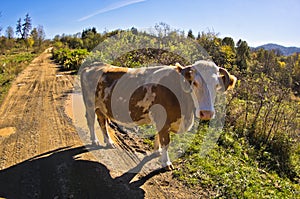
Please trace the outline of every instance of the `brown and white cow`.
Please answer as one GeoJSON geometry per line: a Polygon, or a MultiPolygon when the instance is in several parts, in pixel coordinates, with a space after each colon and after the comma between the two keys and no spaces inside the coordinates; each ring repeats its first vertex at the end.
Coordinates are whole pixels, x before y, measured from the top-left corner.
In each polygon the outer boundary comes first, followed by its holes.
{"type": "Polygon", "coordinates": [[[86,117],[91,135],[92,143],[100,145],[94,130],[95,112],[104,137],[104,141],[107,146],[113,146],[114,144],[110,136],[108,125],[111,122],[125,126],[131,126],[146,124],[154,124],[158,132],[155,141],[155,150],[161,154],[161,158],[162,166],[169,170],[173,168],[167,152],[170,139],[169,132],[179,133],[187,131],[192,127],[194,120],[194,116],[204,120],[209,120],[214,117],[215,112],[214,105],[217,90],[220,89],[226,90],[234,87],[236,80],[234,76],[229,74],[225,69],[216,66],[213,62],[207,61],[199,61],[194,64],[189,66],[183,67],[178,64],[174,66],[162,66],[133,69],[114,66],[100,63],[84,68],[81,72],[81,83],[84,101],[86,108],[86,117]]]}

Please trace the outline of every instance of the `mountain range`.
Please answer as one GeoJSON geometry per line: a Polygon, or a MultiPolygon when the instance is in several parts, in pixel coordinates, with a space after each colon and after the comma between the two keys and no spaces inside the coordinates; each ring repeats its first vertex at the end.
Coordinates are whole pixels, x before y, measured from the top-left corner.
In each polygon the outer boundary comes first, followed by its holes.
{"type": "Polygon", "coordinates": [[[297,52],[300,53],[300,48],[298,47],[287,47],[276,44],[273,44],[272,43],[268,44],[262,45],[251,49],[256,50],[257,50],[262,48],[266,50],[276,50],[280,51],[281,54],[287,56],[291,55],[297,52]]]}

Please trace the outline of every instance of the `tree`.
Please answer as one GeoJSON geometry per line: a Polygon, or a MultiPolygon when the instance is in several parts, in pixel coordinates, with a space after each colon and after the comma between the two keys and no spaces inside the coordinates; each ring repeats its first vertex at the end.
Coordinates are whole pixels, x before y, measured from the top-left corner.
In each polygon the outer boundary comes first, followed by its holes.
{"type": "Polygon", "coordinates": [[[24,22],[25,23],[21,24],[22,19],[20,18],[18,19],[16,29],[16,34],[20,36],[22,37],[20,38],[24,40],[27,39],[29,36],[29,34],[32,27],[31,18],[28,13],[25,16],[24,22]]]}
{"type": "Polygon", "coordinates": [[[156,24],[154,27],[158,34],[158,36],[162,37],[166,36],[170,33],[171,29],[170,25],[167,24],[163,22],[159,22],[161,23],[156,24]]]}
{"type": "Polygon", "coordinates": [[[236,57],[236,53],[235,55],[234,49],[230,48],[232,47],[228,45],[222,45],[220,48],[220,57],[219,62],[220,60],[219,66],[225,67],[227,69],[232,70],[234,65],[235,65],[236,57]]]}
{"type": "Polygon", "coordinates": [[[32,37],[28,37],[26,40],[27,51],[29,46],[29,48],[33,47],[34,43],[35,43],[33,38],[32,37]]]}
{"type": "Polygon", "coordinates": [[[93,50],[101,41],[101,34],[97,32],[95,27],[91,28],[90,28],[83,30],[83,32],[81,33],[81,37],[83,44],[82,42],[82,47],[87,49],[89,51],[93,50]]]}
{"type": "Polygon", "coordinates": [[[132,33],[136,35],[138,34],[138,32],[137,28],[133,27],[132,26],[131,31],[132,33]]]}
{"type": "Polygon", "coordinates": [[[199,31],[196,39],[197,41],[201,39],[201,35],[199,31]]]}
{"type": "Polygon", "coordinates": [[[200,33],[197,38],[198,38],[197,41],[207,52],[211,57],[214,62],[218,65],[222,65],[223,63],[221,55],[220,56],[221,50],[221,40],[222,39],[218,38],[218,34],[213,32],[206,32],[208,33],[202,32],[200,36],[200,33]]]}
{"type": "Polygon", "coordinates": [[[231,47],[232,49],[233,50],[234,50],[235,44],[234,40],[230,37],[225,37],[224,39],[223,37],[222,44],[222,45],[226,45],[231,47]]]}
{"type": "Polygon", "coordinates": [[[237,66],[239,67],[240,71],[244,71],[248,69],[248,62],[250,58],[250,49],[246,41],[242,41],[241,38],[237,43],[236,51],[237,53],[237,57],[236,62],[237,60],[237,66]]]}
{"type": "Polygon", "coordinates": [[[29,35],[30,31],[32,27],[31,18],[28,13],[27,13],[25,17],[24,22],[22,25],[22,37],[23,39],[27,39],[29,35]]]}
{"type": "Polygon", "coordinates": [[[39,51],[41,46],[45,38],[45,33],[43,29],[43,26],[39,25],[31,31],[31,36],[34,41],[34,46],[38,47],[39,51]]]}
{"type": "Polygon", "coordinates": [[[188,33],[187,37],[193,39],[195,39],[195,36],[193,34],[191,28],[188,32],[188,33]]]}
{"type": "Polygon", "coordinates": [[[81,36],[82,39],[84,39],[88,37],[88,34],[96,34],[97,32],[95,27],[91,28],[89,28],[82,31],[81,36]]]}
{"type": "Polygon", "coordinates": [[[6,36],[8,39],[12,39],[14,36],[14,31],[12,27],[10,26],[8,26],[6,30],[6,36]]]}
{"type": "Polygon", "coordinates": [[[22,29],[21,18],[19,18],[17,22],[16,29],[16,34],[22,37],[22,29]]]}

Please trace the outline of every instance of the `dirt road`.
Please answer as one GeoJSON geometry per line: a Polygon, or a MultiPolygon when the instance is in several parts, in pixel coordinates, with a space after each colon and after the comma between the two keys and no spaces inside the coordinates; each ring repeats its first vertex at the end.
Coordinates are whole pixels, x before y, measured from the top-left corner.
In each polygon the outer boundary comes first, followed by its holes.
{"type": "MultiPolygon", "coordinates": [[[[112,171],[113,167],[98,160],[92,152],[100,149],[82,143],[72,120],[65,112],[66,101],[73,89],[75,76],[59,70],[59,67],[51,62],[49,48],[38,57],[17,77],[0,109],[0,198],[85,198],[193,198],[198,193],[192,193],[174,180],[170,172],[164,173],[160,170],[139,174],[128,172],[120,173],[112,171]]],[[[118,161],[118,153],[114,151],[106,151],[105,157],[112,157],[113,161],[118,161]]],[[[133,169],[140,169],[148,160],[144,160],[133,169]]]]}

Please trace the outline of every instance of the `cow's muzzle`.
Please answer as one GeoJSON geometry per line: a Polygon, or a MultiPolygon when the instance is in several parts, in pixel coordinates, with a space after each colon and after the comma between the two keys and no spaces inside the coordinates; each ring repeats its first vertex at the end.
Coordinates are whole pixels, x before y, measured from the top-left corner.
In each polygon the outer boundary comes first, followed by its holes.
{"type": "Polygon", "coordinates": [[[201,110],[199,116],[200,114],[200,119],[203,120],[209,120],[213,118],[214,116],[214,111],[207,111],[201,110]]]}

